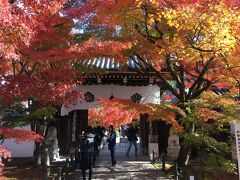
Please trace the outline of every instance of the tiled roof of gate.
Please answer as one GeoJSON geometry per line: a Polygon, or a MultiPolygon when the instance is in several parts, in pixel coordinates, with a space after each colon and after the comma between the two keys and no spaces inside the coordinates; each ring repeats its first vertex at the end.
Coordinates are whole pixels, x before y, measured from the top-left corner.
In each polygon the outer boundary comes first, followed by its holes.
{"type": "Polygon", "coordinates": [[[117,71],[121,69],[122,67],[126,66],[130,69],[128,70],[137,70],[142,68],[147,68],[143,63],[136,58],[135,59],[136,62],[133,61],[135,60],[129,59],[127,62],[127,64],[122,64],[118,62],[116,62],[114,58],[106,57],[98,57],[100,58],[95,58],[92,60],[85,60],[83,63],[83,65],[85,65],[89,67],[93,66],[99,68],[108,70],[117,71]],[[136,63],[138,63],[143,67],[141,67],[136,63]]]}

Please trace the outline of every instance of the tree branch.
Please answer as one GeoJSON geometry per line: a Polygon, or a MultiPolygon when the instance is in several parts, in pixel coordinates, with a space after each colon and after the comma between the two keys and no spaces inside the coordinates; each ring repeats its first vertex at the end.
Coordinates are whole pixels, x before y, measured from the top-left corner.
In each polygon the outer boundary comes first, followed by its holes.
{"type": "MultiPolygon", "coordinates": [[[[178,99],[182,102],[185,102],[185,94],[184,81],[185,80],[181,81],[180,76],[179,76],[174,68],[170,59],[170,55],[168,54],[166,57],[166,61],[167,69],[174,80],[176,81],[177,85],[178,88],[180,93],[179,94],[179,98],[181,99],[178,99]]],[[[183,75],[183,72],[182,73],[183,75]]]]}
{"type": "Polygon", "coordinates": [[[166,79],[162,76],[161,72],[157,71],[156,69],[151,66],[153,65],[151,65],[144,60],[139,54],[135,53],[138,59],[142,60],[140,61],[142,62],[148,67],[149,67],[151,71],[155,73],[157,77],[161,80],[163,85],[170,91],[171,91],[173,95],[177,97],[179,100],[180,98],[180,97],[176,90],[171,86],[172,85],[168,83],[166,79]]]}
{"type": "Polygon", "coordinates": [[[205,81],[207,80],[203,78],[207,72],[210,67],[211,64],[215,57],[213,55],[208,61],[204,67],[203,68],[199,75],[197,80],[195,80],[195,81],[191,86],[189,89],[187,96],[188,99],[191,97],[194,92],[194,88],[196,92],[197,89],[195,88],[200,86],[198,85],[200,84],[204,81],[205,81]]]}
{"type": "Polygon", "coordinates": [[[38,64],[39,63],[35,63],[32,67],[32,69],[28,71],[28,76],[30,77],[33,73],[35,70],[38,64]]]}
{"type": "Polygon", "coordinates": [[[206,86],[197,91],[192,95],[191,99],[194,99],[197,98],[200,94],[201,96],[202,92],[206,91],[208,88],[209,90],[209,88],[212,84],[212,82],[211,81],[207,81],[207,84],[205,85],[206,86]]]}
{"type": "Polygon", "coordinates": [[[197,47],[192,43],[190,43],[191,48],[192,48],[198,51],[203,52],[214,52],[214,50],[213,49],[209,50],[200,48],[201,47],[197,47]]]}
{"type": "Polygon", "coordinates": [[[19,62],[19,63],[21,67],[21,69],[18,73],[18,75],[21,75],[24,71],[25,73],[25,69],[27,65],[27,63],[25,63],[22,61],[19,62]]]}
{"type": "Polygon", "coordinates": [[[7,1],[11,4],[14,4],[16,0],[9,0],[7,1]]]}
{"type": "Polygon", "coordinates": [[[13,60],[12,61],[13,74],[15,77],[16,73],[16,62],[17,61],[13,60]]]}

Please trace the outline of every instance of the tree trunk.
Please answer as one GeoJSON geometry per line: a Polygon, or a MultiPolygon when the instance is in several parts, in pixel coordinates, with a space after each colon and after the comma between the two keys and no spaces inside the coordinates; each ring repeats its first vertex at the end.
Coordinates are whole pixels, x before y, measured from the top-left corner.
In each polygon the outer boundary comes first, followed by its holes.
{"type": "Polygon", "coordinates": [[[51,162],[48,148],[44,143],[43,147],[43,151],[44,155],[43,153],[44,157],[44,166],[48,167],[49,165],[50,167],[50,162],[51,162]]]}
{"type": "Polygon", "coordinates": [[[37,142],[35,144],[35,162],[37,166],[40,166],[42,163],[42,147],[41,143],[37,142]]]}
{"type": "MultiPolygon", "coordinates": [[[[191,155],[192,147],[190,143],[183,137],[182,136],[179,140],[180,146],[181,147],[178,155],[177,161],[179,169],[178,169],[180,173],[181,171],[184,167],[184,166],[188,165],[190,156],[191,155]]],[[[187,128],[185,132],[187,132],[189,134],[193,134],[195,130],[195,128],[196,127],[192,126],[188,128],[187,128]]]]}
{"type": "Polygon", "coordinates": [[[49,151],[45,143],[42,144],[43,149],[42,147],[43,151],[43,155],[44,159],[43,157],[44,161],[43,159],[44,162],[42,163],[44,168],[44,180],[48,180],[50,175],[50,162],[51,164],[50,160],[49,151]]]}
{"type": "MultiPolygon", "coordinates": [[[[35,142],[35,154],[34,152],[35,158],[35,162],[37,166],[41,165],[43,163],[42,160],[44,156],[43,155],[43,147],[41,142],[39,143],[40,142],[35,142]]],[[[35,125],[35,132],[43,136],[45,135],[46,125],[45,123],[40,123],[42,122],[37,121],[35,125]]]]}
{"type": "Polygon", "coordinates": [[[181,170],[185,165],[188,165],[189,160],[191,152],[191,148],[192,149],[189,143],[186,142],[184,138],[180,138],[179,141],[180,141],[180,145],[181,147],[179,152],[178,155],[177,160],[178,166],[181,170]]]}

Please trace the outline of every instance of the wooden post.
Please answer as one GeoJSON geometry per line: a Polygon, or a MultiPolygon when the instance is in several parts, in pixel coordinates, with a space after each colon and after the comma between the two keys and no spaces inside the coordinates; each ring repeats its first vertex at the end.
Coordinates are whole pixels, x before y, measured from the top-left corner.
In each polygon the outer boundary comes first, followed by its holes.
{"type": "Polygon", "coordinates": [[[67,131],[68,131],[67,146],[67,152],[69,153],[74,152],[77,147],[79,146],[80,138],[80,134],[82,134],[82,131],[85,131],[88,125],[88,110],[74,110],[76,111],[72,111],[69,115],[67,131]]]}
{"type": "Polygon", "coordinates": [[[149,141],[150,143],[153,142],[153,125],[152,127],[153,123],[152,125],[152,120],[149,120],[149,141]]]}
{"type": "Polygon", "coordinates": [[[155,162],[155,151],[153,149],[152,156],[153,160],[152,161],[154,165],[155,162]]]}
{"type": "Polygon", "coordinates": [[[142,153],[146,155],[147,154],[151,152],[148,152],[149,132],[149,126],[147,120],[148,115],[146,114],[140,114],[140,137],[141,141],[140,146],[142,153]]]}
{"type": "Polygon", "coordinates": [[[166,169],[165,168],[166,158],[165,153],[162,153],[161,157],[162,163],[162,170],[165,172],[166,169]]]}
{"type": "Polygon", "coordinates": [[[159,156],[163,154],[164,153],[166,157],[167,153],[168,145],[168,141],[170,133],[170,128],[171,126],[167,124],[163,121],[158,121],[157,125],[158,129],[158,152],[159,156]]]}
{"type": "Polygon", "coordinates": [[[68,151],[69,147],[68,138],[68,132],[69,118],[70,120],[69,116],[61,116],[59,120],[56,121],[57,127],[58,136],[59,152],[60,155],[66,155],[68,151]]]}

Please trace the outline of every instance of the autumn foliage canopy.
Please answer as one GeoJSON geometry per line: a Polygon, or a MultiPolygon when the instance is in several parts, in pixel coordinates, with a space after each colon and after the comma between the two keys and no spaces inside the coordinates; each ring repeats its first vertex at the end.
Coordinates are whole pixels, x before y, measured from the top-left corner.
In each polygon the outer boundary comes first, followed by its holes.
{"type": "Polygon", "coordinates": [[[81,73],[79,66],[84,60],[102,56],[114,57],[116,61],[124,63],[127,59],[133,55],[137,56],[139,61],[143,60],[149,68],[157,72],[165,69],[169,71],[172,79],[176,81],[179,90],[172,88],[164,77],[159,76],[159,82],[166,86],[182,103],[190,99],[194,99],[217,82],[220,87],[223,82],[230,86],[236,82],[233,76],[238,68],[237,54],[239,50],[239,27],[239,2],[231,0],[211,1],[192,1],[173,1],[169,0],[163,1],[127,0],[119,1],[105,0],[107,1],[93,0],[85,2],[77,1],[52,1],[46,0],[36,1],[18,0],[10,2],[6,0],[1,2],[1,30],[0,37],[2,42],[0,48],[1,59],[0,66],[1,83],[0,93],[2,103],[9,104],[15,101],[34,99],[44,104],[50,103],[61,104],[72,99],[77,96],[81,98],[82,94],[73,91],[72,85],[81,82],[78,78],[81,73]],[[228,72],[226,66],[234,72],[228,72]]]}
{"type": "MultiPolygon", "coordinates": [[[[13,139],[16,143],[20,144],[26,142],[26,141],[31,142],[35,142],[33,141],[39,142],[43,141],[44,138],[40,135],[32,131],[28,130],[17,129],[7,128],[0,128],[0,132],[2,140],[3,139],[13,139]]],[[[0,145],[0,178],[2,178],[2,170],[4,166],[3,162],[3,159],[7,159],[11,158],[12,155],[10,150],[6,149],[3,145],[0,145]]]]}
{"type": "MultiPolygon", "coordinates": [[[[200,97],[202,93],[209,89],[227,87],[233,97],[240,88],[239,71],[240,66],[238,57],[240,48],[239,43],[240,34],[239,27],[240,21],[239,0],[233,0],[128,0],[100,0],[78,1],[56,0],[1,0],[0,5],[0,106],[5,107],[15,102],[28,101],[37,102],[40,107],[48,105],[68,103],[77,98],[82,98],[82,93],[73,91],[73,85],[81,84],[82,64],[84,60],[105,56],[115,58],[115,62],[126,63],[130,56],[141,68],[139,73],[144,73],[150,70],[156,74],[159,86],[163,86],[179,100],[177,106],[172,104],[165,104],[165,106],[151,105],[142,106],[137,104],[116,100],[101,102],[105,105],[99,110],[91,110],[91,120],[98,118],[102,124],[109,125],[107,118],[111,119],[111,124],[118,125],[127,123],[136,115],[136,111],[149,113],[153,117],[157,119],[159,117],[174,127],[179,132],[183,131],[182,123],[175,120],[176,112],[182,110],[186,113],[187,103],[200,97]],[[166,113],[169,107],[174,108],[173,113],[166,113]],[[176,83],[176,87],[171,86],[169,79],[176,83]],[[161,75],[163,71],[168,73],[168,77],[161,75]],[[117,107],[127,110],[121,112],[117,107]],[[133,109],[127,108],[130,104],[133,109]]],[[[202,107],[196,111],[199,116],[207,122],[209,118],[205,115],[216,118],[220,116],[217,111],[208,107],[202,107]]],[[[21,132],[14,134],[8,129],[2,129],[1,133],[7,137],[22,138],[21,132]]],[[[33,140],[40,140],[36,135],[30,133],[25,140],[29,138],[33,140]]],[[[89,72],[98,74],[99,71],[89,72]]]]}

